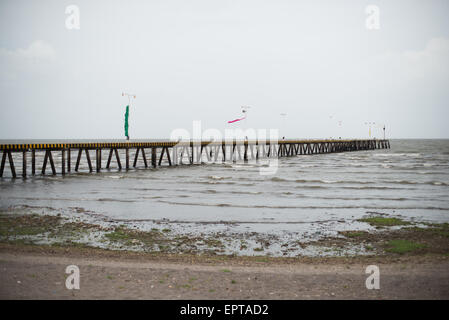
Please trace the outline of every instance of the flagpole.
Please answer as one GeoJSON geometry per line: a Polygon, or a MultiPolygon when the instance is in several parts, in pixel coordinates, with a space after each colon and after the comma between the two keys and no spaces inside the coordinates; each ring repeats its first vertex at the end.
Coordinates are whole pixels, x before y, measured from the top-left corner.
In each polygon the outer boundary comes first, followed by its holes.
{"type": "MultiPolygon", "coordinates": [[[[284,131],[285,129],[285,121],[287,114],[288,113],[280,113],[281,118],[282,130],[284,131]]],[[[285,132],[283,132],[283,135],[281,135],[283,140],[285,139],[285,132]]]]}
{"type": "MultiPolygon", "coordinates": [[[[245,131],[247,126],[247,119],[248,109],[252,108],[249,106],[243,106],[241,107],[242,109],[242,113],[243,113],[245,118],[244,121],[243,127],[243,131],[245,131]]],[[[245,140],[248,140],[248,138],[249,137],[245,136],[245,140]]]]}

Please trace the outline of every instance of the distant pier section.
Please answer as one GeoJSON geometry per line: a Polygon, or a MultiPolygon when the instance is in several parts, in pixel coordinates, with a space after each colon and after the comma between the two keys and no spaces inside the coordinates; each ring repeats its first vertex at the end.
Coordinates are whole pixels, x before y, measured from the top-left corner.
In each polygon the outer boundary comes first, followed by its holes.
{"type": "Polygon", "coordinates": [[[132,167],[137,168],[139,158],[142,165],[146,168],[164,165],[173,166],[185,164],[200,164],[204,162],[217,162],[258,160],[262,158],[294,156],[381,149],[386,149],[390,148],[389,140],[379,140],[375,139],[363,140],[355,139],[353,140],[296,140],[262,141],[253,140],[193,141],[185,141],[181,142],[169,141],[129,142],[109,142],[42,144],[0,144],[0,151],[2,155],[0,171],[0,177],[3,177],[7,159],[8,161],[12,177],[16,178],[17,176],[13,153],[21,153],[21,177],[26,178],[28,173],[35,176],[37,168],[43,176],[47,171],[47,165],[49,164],[52,175],[60,174],[65,175],[72,172],[72,152],[76,157],[73,170],[78,173],[83,153],[87,162],[89,172],[116,169],[130,169],[130,157],[134,158],[132,167]],[[43,163],[36,163],[36,153],[43,153],[43,163]],[[60,152],[60,161],[56,162],[52,156],[60,152]],[[102,161],[103,154],[107,154],[107,161],[102,161]],[[95,162],[95,168],[93,165],[91,156],[95,162]],[[29,157],[31,164],[28,168],[29,157]],[[121,164],[124,157],[124,165],[121,164]],[[122,159],[119,157],[122,152],[122,159]],[[58,170],[55,168],[58,163],[58,170]]]}

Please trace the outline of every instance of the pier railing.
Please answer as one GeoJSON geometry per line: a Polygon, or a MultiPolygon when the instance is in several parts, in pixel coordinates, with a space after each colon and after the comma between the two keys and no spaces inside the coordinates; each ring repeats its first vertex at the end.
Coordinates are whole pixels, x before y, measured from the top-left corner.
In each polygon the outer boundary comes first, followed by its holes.
{"type": "Polygon", "coordinates": [[[0,151],[2,155],[0,170],[0,177],[3,176],[7,157],[13,179],[17,177],[13,156],[12,153],[22,153],[22,177],[26,178],[28,169],[27,164],[28,154],[31,153],[31,175],[36,175],[36,152],[44,153],[44,158],[40,172],[45,175],[48,162],[50,165],[52,174],[56,176],[57,172],[53,156],[53,152],[61,152],[61,168],[60,173],[64,175],[71,172],[72,166],[72,152],[77,153],[74,171],[79,171],[82,154],[84,153],[90,173],[94,171],[91,159],[90,151],[95,151],[95,171],[99,172],[103,169],[109,170],[114,156],[117,170],[122,170],[122,164],[118,150],[125,150],[125,169],[130,170],[130,150],[134,153],[133,167],[137,167],[137,163],[140,154],[145,168],[161,166],[163,161],[170,166],[184,164],[183,159],[187,158],[187,164],[200,163],[204,160],[209,162],[242,160],[247,161],[251,159],[257,160],[261,158],[282,157],[365,150],[384,149],[390,148],[389,140],[357,140],[278,140],[274,141],[246,140],[198,141],[164,141],[130,142],[52,143],[6,144],[0,144],[0,151]],[[105,150],[109,152],[105,168],[102,167],[102,155],[105,150]],[[146,153],[150,149],[150,163],[148,163],[146,153]]]}

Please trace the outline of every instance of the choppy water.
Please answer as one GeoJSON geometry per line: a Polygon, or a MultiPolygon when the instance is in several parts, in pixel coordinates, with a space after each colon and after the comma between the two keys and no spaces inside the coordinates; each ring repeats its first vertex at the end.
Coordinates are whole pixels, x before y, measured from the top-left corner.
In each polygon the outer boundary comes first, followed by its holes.
{"type": "MultiPolygon", "coordinates": [[[[444,222],[449,222],[449,140],[391,140],[391,149],[315,155],[306,155],[280,159],[278,171],[275,175],[264,176],[259,174],[260,163],[224,163],[145,169],[140,161],[140,169],[120,172],[114,169],[88,175],[84,155],[82,162],[81,173],[62,176],[31,177],[25,180],[5,178],[0,180],[0,204],[2,208],[25,205],[44,210],[54,210],[68,214],[77,214],[87,219],[100,220],[106,223],[127,222],[137,227],[148,228],[158,221],[169,223],[179,232],[254,232],[296,237],[306,237],[315,234],[330,233],[342,230],[368,228],[355,220],[374,212],[404,217],[409,219],[444,222]]],[[[39,172],[43,154],[38,154],[37,172],[39,172]]],[[[21,157],[17,154],[16,167],[21,168],[21,157]]],[[[77,155],[72,151],[72,171],[77,155]]],[[[59,155],[54,154],[57,161],[57,170],[60,170],[59,155]]],[[[106,151],[103,155],[103,163],[108,159],[106,151]]],[[[5,169],[5,177],[9,174],[8,165],[5,169]]],[[[91,156],[94,165],[94,151],[91,156]]]]}

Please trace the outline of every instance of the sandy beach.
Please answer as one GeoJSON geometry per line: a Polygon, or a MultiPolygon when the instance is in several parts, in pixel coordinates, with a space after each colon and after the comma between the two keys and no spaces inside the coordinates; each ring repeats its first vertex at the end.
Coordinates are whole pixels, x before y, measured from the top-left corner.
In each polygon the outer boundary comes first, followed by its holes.
{"type": "Polygon", "coordinates": [[[449,258],[432,256],[387,258],[371,257],[333,258],[262,259],[251,257],[215,257],[183,255],[161,255],[82,248],[51,248],[43,246],[20,246],[3,244],[0,248],[0,299],[7,299],[449,299],[449,258]],[[365,286],[366,277],[365,270],[367,266],[373,264],[378,265],[380,272],[380,290],[368,290],[365,286]],[[65,286],[66,277],[65,268],[69,265],[77,265],[80,270],[80,290],[68,290],[65,286]]]}

